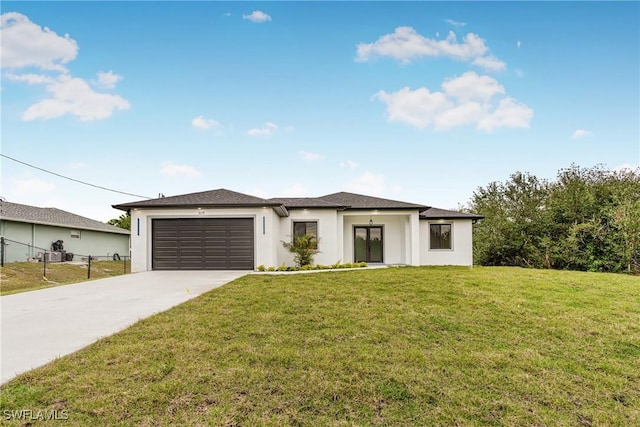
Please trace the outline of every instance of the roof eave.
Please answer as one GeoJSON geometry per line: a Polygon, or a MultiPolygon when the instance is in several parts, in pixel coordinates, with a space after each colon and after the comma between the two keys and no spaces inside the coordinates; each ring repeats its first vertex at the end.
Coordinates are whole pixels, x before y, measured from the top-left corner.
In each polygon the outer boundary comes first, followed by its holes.
{"type": "Polygon", "coordinates": [[[268,203],[260,204],[256,203],[257,204],[185,204],[173,204],[151,205],[140,205],[128,204],[112,205],[112,208],[127,211],[134,209],[176,209],[219,208],[253,208],[274,207],[281,206],[281,204],[268,203]]]}
{"type": "Polygon", "coordinates": [[[387,211],[394,210],[417,210],[421,211],[431,208],[428,206],[424,206],[402,207],[355,207],[347,206],[349,207],[344,207],[344,210],[383,210],[387,211]]]}
{"type": "Polygon", "coordinates": [[[434,220],[441,219],[468,219],[476,221],[486,218],[483,216],[432,216],[434,217],[424,216],[420,215],[420,219],[424,219],[428,220],[430,219],[434,220]]]}
{"type": "Polygon", "coordinates": [[[103,229],[95,227],[82,226],[69,224],[58,223],[46,221],[33,220],[18,218],[9,217],[3,216],[1,219],[4,221],[10,221],[31,224],[35,224],[66,228],[73,229],[93,231],[109,233],[118,234],[125,234],[129,235],[130,231],[125,229],[117,230],[111,230],[103,229]]]}

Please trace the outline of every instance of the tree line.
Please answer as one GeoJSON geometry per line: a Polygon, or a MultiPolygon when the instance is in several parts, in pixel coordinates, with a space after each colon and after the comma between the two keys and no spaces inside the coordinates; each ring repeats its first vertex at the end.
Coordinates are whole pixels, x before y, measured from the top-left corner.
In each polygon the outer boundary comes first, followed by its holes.
{"type": "Polygon", "coordinates": [[[559,170],[555,180],[544,180],[525,172],[516,172],[505,182],[493,182],[484,187],[480,187],[474,192],[466,210],[486,217],[474,226],[474,262],[479,265],[532,267],[591,271],[640,273],[640,168],[611,171],[599,166],[588,168],[573,166],[559,170]]]}

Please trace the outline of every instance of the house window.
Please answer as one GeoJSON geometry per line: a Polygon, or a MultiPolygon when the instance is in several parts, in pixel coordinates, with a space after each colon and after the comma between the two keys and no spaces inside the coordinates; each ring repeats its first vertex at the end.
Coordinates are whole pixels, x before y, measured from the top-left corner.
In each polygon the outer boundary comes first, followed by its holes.
{"type": "Polygon", "coordinates": [[[452,241],[451,237],[452,225],[450,224],[430,224],[430,249],[452,249],[452,241]]]}
{"type": "Polygon", "coordinates": [[[293,221],[293,236],[301,236],[307,234],[312,234],[317,240],[318,236],[317,230],[318,226],[317,221],[293,221]]]}
{"type": "Polygon", "coordinates": [[[71,230],[70,233],[70,237],[73,238],[80,239],[81,237],[81,232],[78,230],[71,230]]]}

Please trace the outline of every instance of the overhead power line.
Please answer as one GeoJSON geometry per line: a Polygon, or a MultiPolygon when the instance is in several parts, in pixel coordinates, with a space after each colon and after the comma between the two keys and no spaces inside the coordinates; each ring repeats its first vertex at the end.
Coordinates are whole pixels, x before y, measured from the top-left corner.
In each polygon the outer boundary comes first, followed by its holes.
{"type": "Polygon", "coordinates": [[[116,190],[101,186],[93,184],[73,178],[54,172],[36,166],[19,160],[3,154],[0,154],[1,157],[5,158],[24,165],[53,175],[62,178],[85,185],[111,192],[122,194],[145,199],[152,199],[151,197],[134,194],[122,191],[116,190]]]}

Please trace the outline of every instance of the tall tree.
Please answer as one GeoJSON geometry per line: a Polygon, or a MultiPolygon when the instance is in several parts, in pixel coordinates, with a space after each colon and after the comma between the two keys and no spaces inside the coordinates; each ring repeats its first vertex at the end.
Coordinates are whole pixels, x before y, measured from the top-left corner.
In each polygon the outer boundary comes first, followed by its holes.
{"type": "Polygon", "coordinates": [[[542,213],[545,195],[546,183],[527,173],[515,172],[506,183],[491,182],[486,188],[479,188],[474,192],[470,205],[470,210],[486,217],[476,226],[474,240],[474,250],[477,263],[491,265],[509,265],[538,266],[542,265],[541,240],[543,236],[544,220],[542,213]]]}
{"type": "Polygon", "coordinates": [[[125,214],[119,216],[121,217],[110,219],[107,223],[111,225],[113,225],[117,227],[129,230],[131,229],[131,218],[129,214],[129,213],[125,214]]]}
{"type": "Polygon", "coordinates": [[[516,172],[504,183],[494,182],[475,191],[469,205],[469,210],[486,217],[474,228],[474,262],[485,265],[508,265],[598,271],[631,271],[640,272],[640,169],[615,172],[609,171],[600,166],[586,168],[573,165],[560,170],[555,181],[549,182],[541,181],[531,174],[516,172]]]}

